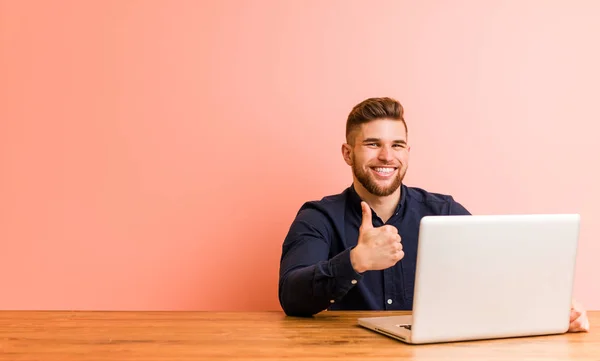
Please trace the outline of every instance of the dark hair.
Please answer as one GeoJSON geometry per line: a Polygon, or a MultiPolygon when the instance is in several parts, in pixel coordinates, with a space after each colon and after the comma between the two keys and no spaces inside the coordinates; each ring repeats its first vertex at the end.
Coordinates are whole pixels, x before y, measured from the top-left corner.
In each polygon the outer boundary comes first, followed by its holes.
{"type": "Polygon", "coordinates": [[[401,121],[404,125],[406,132],[408,133],[407,125],[403,117],[404,110],[402,105],[395,99],[387,97],[382,97],[380,98],[369,98],[354,106],[347,119],[346,128],[346,141],[350,144],[350,133],[360,126],[360,125],[374,120],[383,119],[391,119],[401,121]]]}

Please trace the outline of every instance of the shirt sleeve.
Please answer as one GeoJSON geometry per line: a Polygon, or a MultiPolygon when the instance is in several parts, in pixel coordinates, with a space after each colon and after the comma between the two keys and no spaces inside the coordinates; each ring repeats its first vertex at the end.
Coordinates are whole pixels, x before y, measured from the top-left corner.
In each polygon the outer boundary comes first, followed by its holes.
{"type": "Polygon", "coordinates": [[[291,316],[311,316],[326,309],[330,304],[339,300],[361,279],[362,275],[356,272],[352,266],[350,259],[350,247],[329,259],[330,249],[334,231],[330,221],[322,212],[313,208],[303,208],[296,216],[283,243],[279,279],[279,301],[285,313],[291,316]]]}

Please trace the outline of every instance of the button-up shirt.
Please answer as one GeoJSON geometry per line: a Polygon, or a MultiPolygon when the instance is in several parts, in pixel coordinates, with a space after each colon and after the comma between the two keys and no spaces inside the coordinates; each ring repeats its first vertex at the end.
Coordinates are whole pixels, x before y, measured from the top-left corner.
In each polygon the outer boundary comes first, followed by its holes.
{"type": "Polygon", "coordinates": [[[372,209],[373,227],[392,225],[398,229],[403,247],[404,257],[392,267],[382,270],[357,273],[352,266],[349,253],[357,244],[362,219],[361,200],[352,185],[339,194],[325,197],[318,201],[310,201],[303,204],[296,216],[283,243],[279,279],[279,301],[286,314],[294,316],[310,316],[326,309],[335,310],[412,310],[420,220],[427,215],[470,215],[469,211],[449,195],[428,192],[420,188],[402,185],[399,203],[393,215],[384,223],[372,209]]]}

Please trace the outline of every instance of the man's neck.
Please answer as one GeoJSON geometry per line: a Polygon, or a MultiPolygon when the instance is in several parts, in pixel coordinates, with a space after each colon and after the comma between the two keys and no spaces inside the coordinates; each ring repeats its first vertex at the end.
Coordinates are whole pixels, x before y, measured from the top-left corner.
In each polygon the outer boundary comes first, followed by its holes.
{"type": "Polygon", "coordinates": [[[374,195],[368,191],[356,179],[353,184],[355,190],[361,199],[364,201],[374,210],[384,223],[394,214],[400,200],[402,185],[391,195],[382,197],[374,195]]]}

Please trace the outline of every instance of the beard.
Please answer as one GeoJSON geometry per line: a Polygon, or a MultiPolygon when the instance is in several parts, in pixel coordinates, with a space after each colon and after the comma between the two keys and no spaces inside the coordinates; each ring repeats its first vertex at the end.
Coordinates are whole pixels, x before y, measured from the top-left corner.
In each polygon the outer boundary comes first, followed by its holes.
{"type": "Polygon", "coordinates": [[[352,168],[353,173],[357,179],[360,183],[367,191],[376,196],[383,197],[388,196],[394,193],[401,185],[406,172],[406,168],[398,167],[396,175],[388,186],[382,186],[378,185],[373,175],[366,170],[360,167],[353,161],[352,168]]]}

